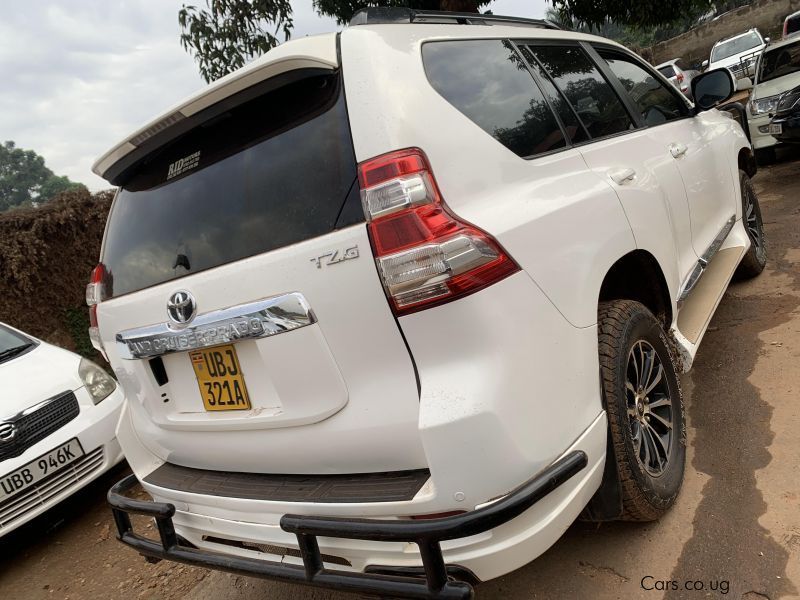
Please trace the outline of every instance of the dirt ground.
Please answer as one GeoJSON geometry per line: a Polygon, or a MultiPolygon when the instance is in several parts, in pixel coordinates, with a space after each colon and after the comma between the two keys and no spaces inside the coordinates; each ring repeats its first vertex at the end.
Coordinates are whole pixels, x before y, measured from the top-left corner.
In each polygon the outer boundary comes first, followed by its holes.
{"type": "MultiPolygon", "coordinates": [[[[754,181],[761,200],[770,257],[767,270],[754,281],[733,284],[718,309],[691,373],[683,379],[689,426],[689,452],[684,486],[673,510],[656,524],[574,524],[560,541],[536,561],[504,577],[477,587],[477,599],[590,598],[698,599],[721,596],[751,600],[800,597],[800,407],[800,213],[800,151],[783,155],[777,164],[762,168],[754,181]]],[[[352,596],[268,582],[167,563],[151,565],[115,541],[104,493],[125,472],[123,467],[30,524],[0,540],[0,600],[66,599],[231,600],[347,599],[352,596]]]]}

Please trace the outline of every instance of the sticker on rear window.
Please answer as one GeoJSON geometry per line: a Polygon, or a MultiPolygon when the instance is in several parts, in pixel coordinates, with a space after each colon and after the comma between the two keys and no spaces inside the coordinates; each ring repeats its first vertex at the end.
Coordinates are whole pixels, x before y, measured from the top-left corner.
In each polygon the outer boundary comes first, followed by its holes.
{"type": "Polygon", "coordinates": [[[198,166],[201,152],[198,151],[190,155],[180,159],[170,164],[168,169],[167,180],[171,179],[198,166]]]}

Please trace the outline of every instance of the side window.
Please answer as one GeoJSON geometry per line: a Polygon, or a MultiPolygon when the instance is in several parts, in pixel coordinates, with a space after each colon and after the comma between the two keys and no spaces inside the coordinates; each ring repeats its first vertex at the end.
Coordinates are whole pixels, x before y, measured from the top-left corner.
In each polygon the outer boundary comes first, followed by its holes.
{"type": "Polygon", "coordinates": [[[566,147],[566,141],[555,118],[522,59],[509,44],[500,40],[426,42],[422,49],[423,61],[428,79],[435,90],[457,109],[499,142],[521,157],[528,157],[566,147]]]}
{"type": "Polygon", "coordinates": [[[521,51],[538,79],[540,87],[560,119],[568,138],[572,144],[578,144],[589,139],[588,133],[567,100],[557,89],[543,68],[527,47],[522,46],[521,51]]]}
{"type": "Polygon", "coordinates": [[[622,102],[583,49],[576,46],[531,46],[529,48],[574,108],[592,138],[600,138],[633,129],[634,125],[622,102]]]}
{"type": "Polygon", "coordinates": [[[687,114],[686,104],[677,98],[675,94],[632,58],[616,52],[598,49],[600,55],[623,86],[641,114],[642,118],[647,125],[656,125],[682,117],[687,114]]]}

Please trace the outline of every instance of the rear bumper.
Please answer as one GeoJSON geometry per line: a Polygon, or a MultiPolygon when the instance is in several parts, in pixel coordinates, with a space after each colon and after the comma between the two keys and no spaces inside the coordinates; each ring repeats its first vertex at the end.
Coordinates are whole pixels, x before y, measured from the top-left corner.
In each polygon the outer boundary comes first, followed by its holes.
{"type": "Polygon", "coordinates": [[[559,459],[541,473],[496,502],[467,513],[426,521],[381,520],[293,515],[284,515],[280,520],[280,527],[285,532],[295,535],[302,559],[303,566],[230,555],[195,548],[177,535],[172,520],[176,512],[175,506],[169,503],[137,501],[123,495],[138,482],[135,475],[130,475],[112,487],[108,495],[118,532],[118,539],[147,557],[171,560],[251,576],[360,593],[388,594],[408,598],[464,599],[473,597],[470,583],[449,580],[440,542],[477,535],[502,525],[519,516],[584,469],[589,461],[584,451],[574,450],[559,459]],[[376,542],[401,542],[417,544],[422,561],[424,580],[400,575],[352,572],[325,568],[317,536],[376,542]],[[160,540],[156,541],[140,536],[133,531],[130,514],[139,514],[156,518],[160,540]]]}

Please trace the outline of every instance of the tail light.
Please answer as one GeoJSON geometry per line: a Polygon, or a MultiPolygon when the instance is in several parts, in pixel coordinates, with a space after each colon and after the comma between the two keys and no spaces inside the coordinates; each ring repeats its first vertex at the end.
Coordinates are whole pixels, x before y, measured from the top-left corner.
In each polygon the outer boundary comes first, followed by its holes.
{"type": "Polygon", "coordinates": [[[108,358],[101,340],[99,331],[97,315],[97,305],[106,298],[105,286],[106,272],[102,263],[93,268],[90,278],[90,282],[86,288],[86,302],[89,307],[89,315],[90,319],[89,336],[93,347],[99,351],[107,361],[108,358]]]}
{"type": "Polygon", "coordinates": [[[427,159],[421,150],[412,148],[383,155],[359,164],[361,196],[373,250],[384,287],[396,314],[406,314],[454,300],[482,289],[519,270],[518,266],[489,234],[455,216],[443,201],[427,159]]]}
{"type": "Polygon", "coordinates": [[[684,76],[681,72],[677,73],[676,78],[679,83],[682,83],[684,80],[684,76]]]}

